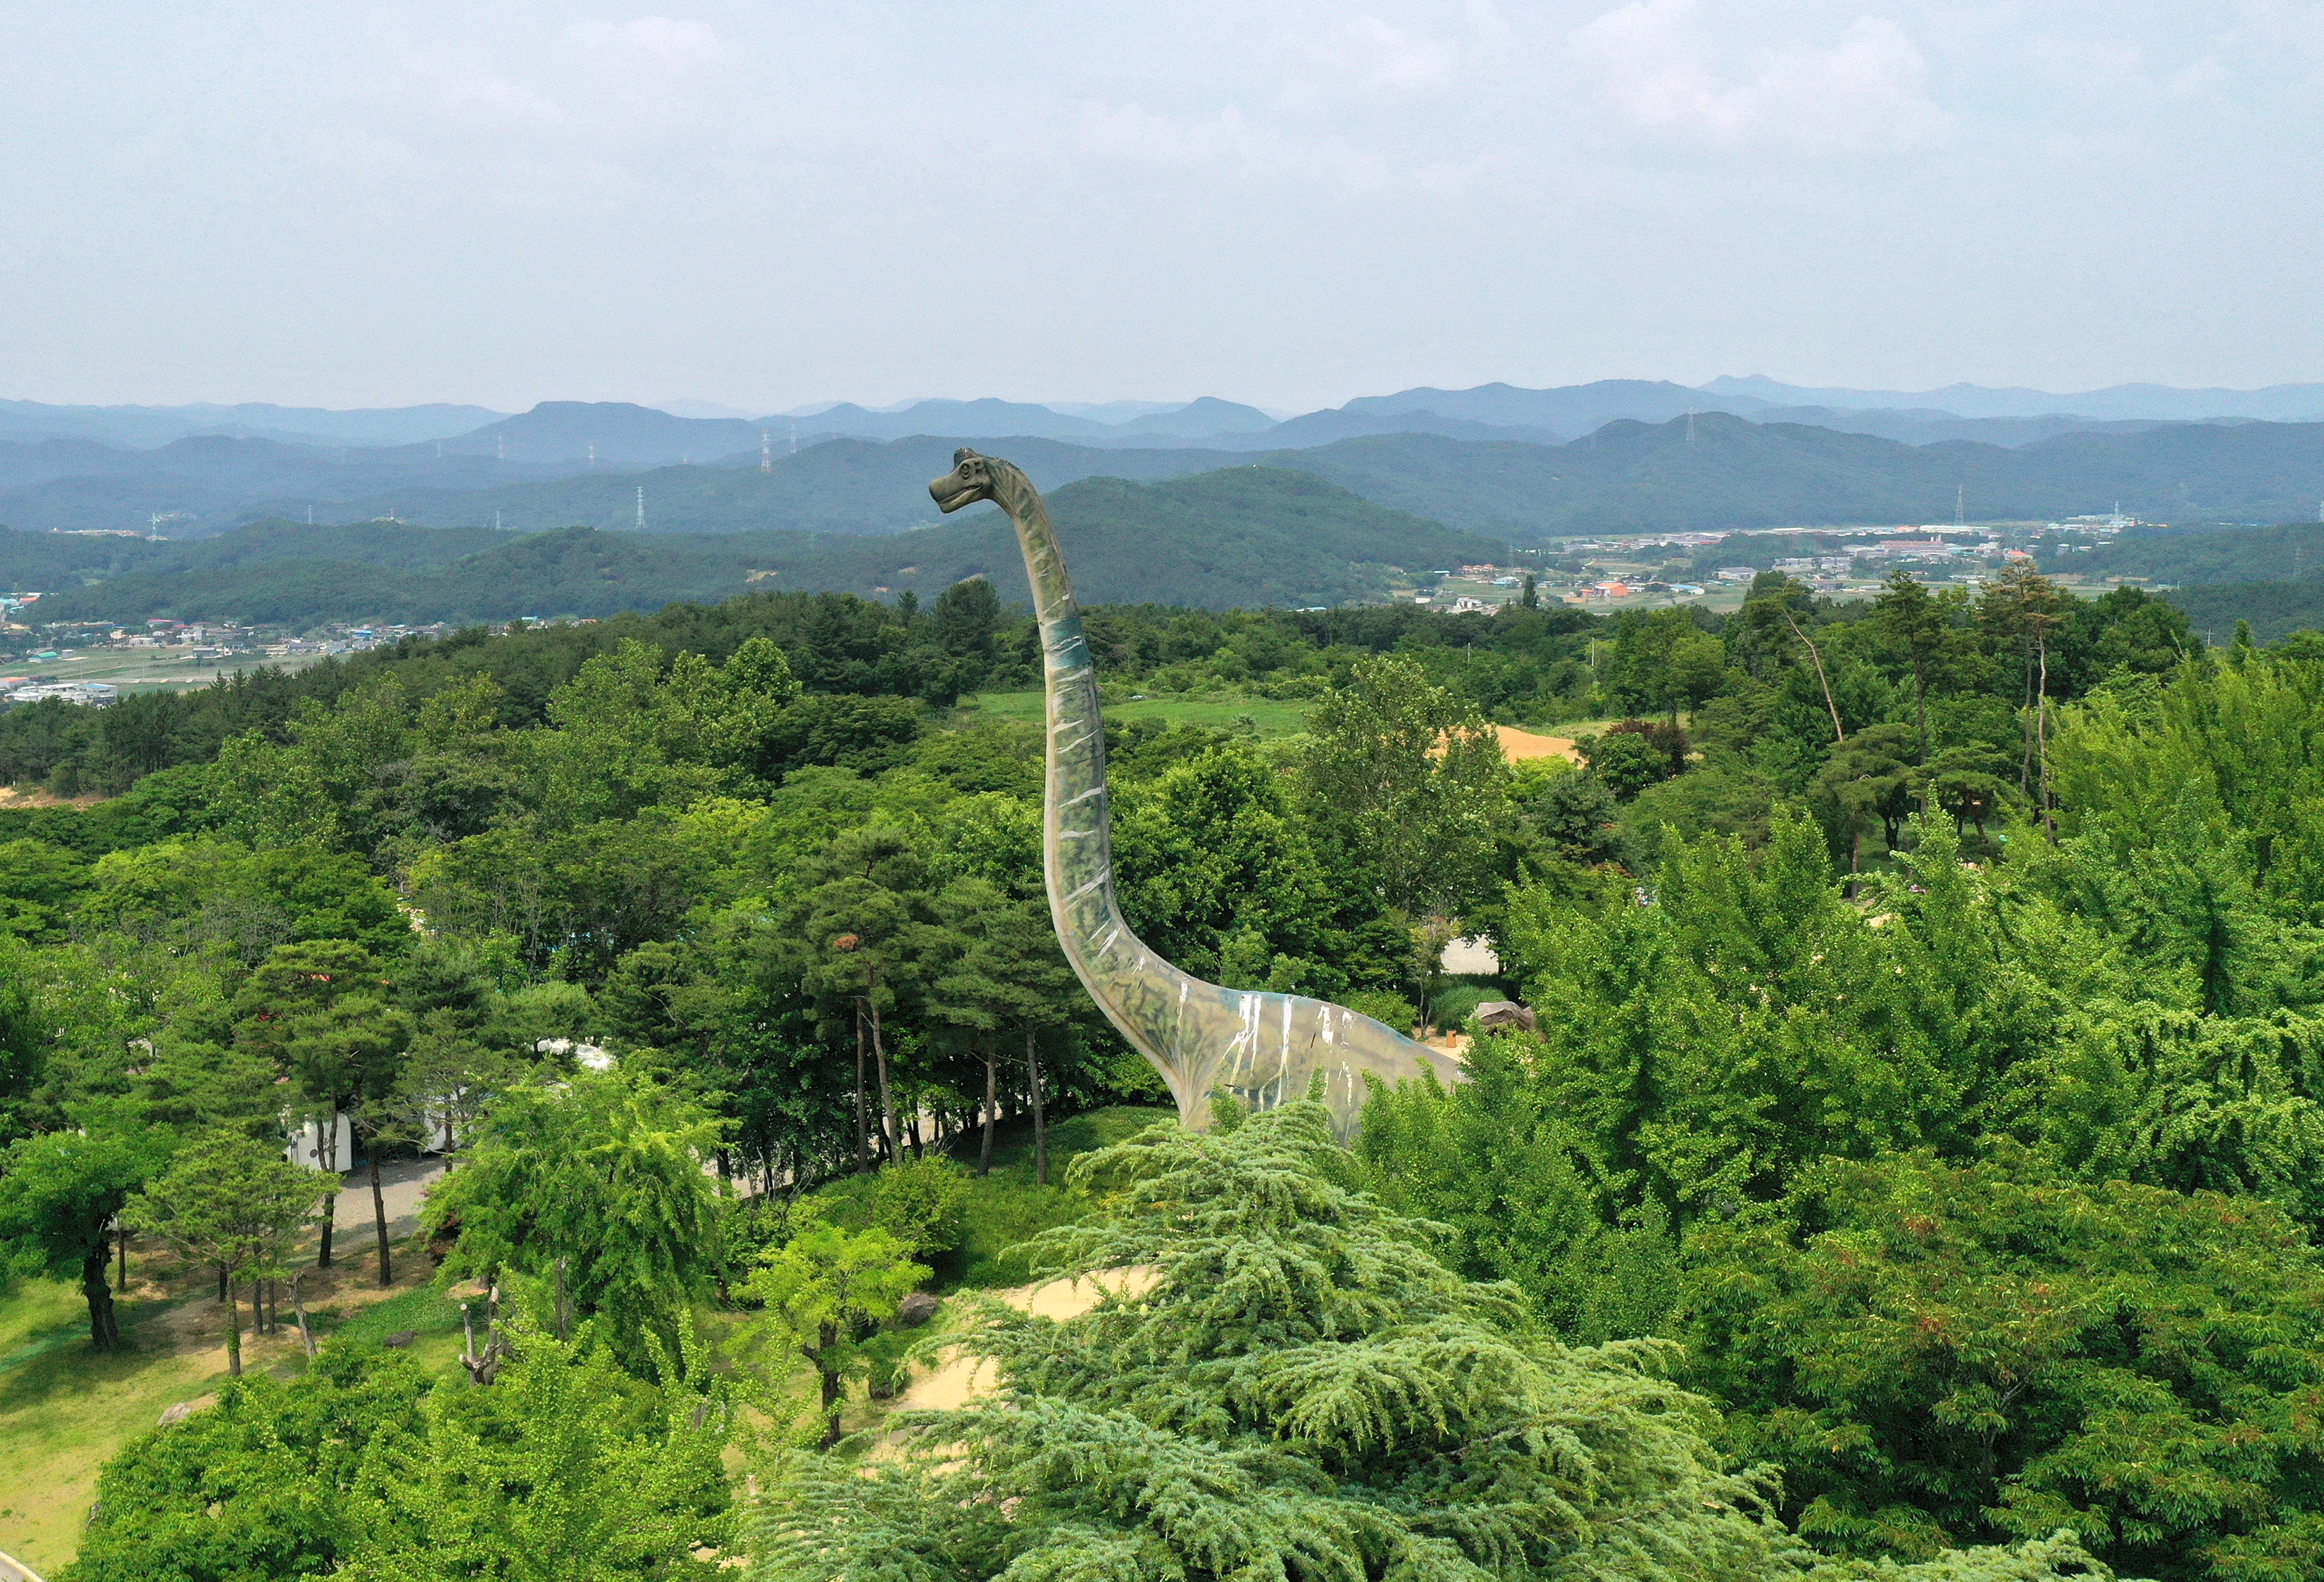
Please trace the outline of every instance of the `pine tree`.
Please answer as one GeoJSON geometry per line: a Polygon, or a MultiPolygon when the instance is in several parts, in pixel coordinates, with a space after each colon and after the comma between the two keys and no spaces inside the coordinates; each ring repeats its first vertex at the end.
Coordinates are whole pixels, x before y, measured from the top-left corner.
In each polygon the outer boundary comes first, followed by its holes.
{"type": "MultiPolygon", "coordinates": [[[[1351,1169],[1320,1104],[1296,1104],[1199,1136],[1171,1126],[1075,1160],[1072,1178],[1114,1209],[1104,1219],[1048,1233],[1037,1244],[1054,1273],[1078,1278],[1142,1268],[1151,1276],[1070,1322],[995,1315],[966,1345],[996,1365],[1001,1384],[989,1400],[916,1420],[901,1454],[872,1469],[804,1453],[790,1458],[757,1524],[752,1582],[885,1579],[1333,1578],[1333,1582],[1476,1582],[1502,1577],[1757,1579],[1812,1574],[1818,1560],[1768,1514],[1772,1474],[1727,1470],[1702,1436],[1709,1408],[1665,1377],[1674,1348],[1651,1340],[1571,1347],[1531,1327],[1512,1287],[1469,1284],[1432,1254],[1433,1227],[1400,1218],[1342,1182],[1351,1169]]],[[[2046,1550],[1947,1575],[2045,1577],[2079,1551],[2057,1540],[2046,1550]]]]}

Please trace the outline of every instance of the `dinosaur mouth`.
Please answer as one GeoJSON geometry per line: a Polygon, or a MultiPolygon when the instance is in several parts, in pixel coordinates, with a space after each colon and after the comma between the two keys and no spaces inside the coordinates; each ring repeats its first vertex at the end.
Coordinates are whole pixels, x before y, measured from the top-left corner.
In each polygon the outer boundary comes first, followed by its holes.
{"type": "Polygon", "coordinates": [[[949,513],[984,497],[980,485],[963,482],[954,474],[947,474],[931,483],[929,492],[942,512],[949,513]]]}

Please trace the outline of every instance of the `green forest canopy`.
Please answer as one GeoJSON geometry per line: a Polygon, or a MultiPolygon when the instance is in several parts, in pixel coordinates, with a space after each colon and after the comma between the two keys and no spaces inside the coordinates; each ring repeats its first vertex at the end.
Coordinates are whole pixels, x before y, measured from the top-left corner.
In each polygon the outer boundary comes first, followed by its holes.
{"type": "MultiPolygon", "coordinates": [[[[212,538],[145,547],[133,540],[76,539],[78,565],[55,549],[59,535],[0,536],[0,576],[52,578],[111,575],[42,601],[42,617],[137,621],[154,616],[304,625],[365,618],[410,625],[548,614],[599,617],[759,587],[870,593],[912,589],[929,598],[970,575],[988,576],[1011,602],[1027,599],[1021,557],[1005,518],[988,512],[890,537],[743,533],[714,537],[602,532],[582,527],[523,537],[383,524],[326,530],[281,523],[254,525],[212,538]]],[[[1387,594],[1392,564],[1417,569],[1502,556],[1505,546],[1373,504],[1305,474],[1251,467],[1146,485],[1094,478],[1058,489],[1049,504],[1074,544],[1076,585],[1095,601],[1168,602],[1208,607],[1332,604],[1387,594]]]]}
{"type": "Polygon", "coordinates": [[[855,1176],[973,1139],[986,1093],[1022,1115],[1037,1076],[1054,1114],[1157,1095],[1064,970],[1040,925],[1038,731],[954,720],[963,691],[1031,683],[1036,634],[979,581],[921,604],[772,593],[580,626],[460,635],[96,712],[39,704],[0,714],[0,775],[119,793],[94,807],[0,810],[0,1223],[14,1268],[105,1268],[109,1197],[265,1135],[284,1102],[457,1118],[473,1152],[455,1218],[491,1230],[471,1253],[536,1280],[493,1383],[417,1379],[391,1357],[338,1355],[126,1449],[81,1577],[131,1576],[201,1521],[246,1576],[472,1574],[586,1550],[678,1576],[707,1542],[774,1577],[822,1575],[803,1531],[967,1579],[1046,1554],[1210,1577],[1285,1557],[1346,1577],[1735,1576],[2098,1577],[2266,1582],[2323,1567],[2324,1265],[2324,637],[2208,648],[2171,606],[2131,589],[2074,602],[2022,566],[1970,597],[1901,580],[1846,607],[1770,573],[1737,613],[1093,609],[1087,621],[1102,679],[1148,694],[1323,699],[1310,737],[1110,726],[1121,904],[1153,947],[1231,986],[1287,988],[1459,1022],[1482,995],[1522,998],[1540,1027],[1479,1038],[1463,1086],[1379,1091],[1350,1150],[1292,1111],[1194,1138],[1170,1127],[1089,1160],[1043,1255],[1066,1269],[1156,1262],[1157,1286],[1069,1329],[1010,1320],[988,1334],[1008,1393],[928,1432],[944,1452],[873,1467],[807,1449],[769,1464],[745,1520],[720,1457],[732,1416],[700,1347],[748,1333],[755,1272],[781,1264],[785,1311],[866,1313],[862,1350],[813,1340],[849,1411],[892,1364],[879,1314],[951,1210],[907,1213],[889,1236],[827,1231],[855,1176]],[[1584,767],[1388,752],[1368,736],[1386,701],[1442,724],[1619,718],[1580,740],[1584,767]],[[1490,934],[1501,974],[1448,984],[1430,944],[1452,930],[1490,934]],[[828,1185],[798,1213],[728,1203],[708,1158],[736,1180],[828,1185]],[[616,1072],[581,1076],[541,1042],[586,1035],[620,1053],[616,1072]],[[549,1282],[586,1246],[597,1260],[556,1309],[549,1282]],[[599,1191],[575,1156],[634,1160],[599,1191]],[[1348,797],[1411,818],[1346,819],[1348,797]],[[870,1077],[856,1029],[879,1013],[870,1077]]]}

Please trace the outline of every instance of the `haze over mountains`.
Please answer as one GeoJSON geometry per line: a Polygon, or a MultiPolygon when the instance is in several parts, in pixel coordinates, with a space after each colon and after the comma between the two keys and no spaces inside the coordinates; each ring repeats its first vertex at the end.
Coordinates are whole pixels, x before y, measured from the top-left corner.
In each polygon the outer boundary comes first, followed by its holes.
{"type": "Polygon", "coordinates": [[[138,530],[189,538],[263,520],[344,523],[376,520],[530,531],[580,526],[651,532],[887,534],[936,520],[923,486],[964,441],[1010,455],[1047,490],[1099,475],[1148,482],[1250,464],[1310,473],[1377,504],[1461,529],[1525,540],[1604,532],[1950,520],[1957,501],[1972,519],[2050,518],[2111,508],[2176,522],[2276,521],[2312,516],[2324,495],[2324,383],[2239,392],[2127,386],[2070,396],[1960,385],[1929,393],[1805,388],[1754,376],[1692,388],[1663,381],[1614,381],[1536,391],[1498,383],[1459,391],[1417,388],[1285,418],[1222,399],[1063,409],[996,400],[920,401],[882,411],[848,402],[768,418],[693,416],[623,402],[544,402],[520,415],[452,405],[343,412],[278,407],[70,408],[0,401],[0,523],[30,530],[138,530]]]}

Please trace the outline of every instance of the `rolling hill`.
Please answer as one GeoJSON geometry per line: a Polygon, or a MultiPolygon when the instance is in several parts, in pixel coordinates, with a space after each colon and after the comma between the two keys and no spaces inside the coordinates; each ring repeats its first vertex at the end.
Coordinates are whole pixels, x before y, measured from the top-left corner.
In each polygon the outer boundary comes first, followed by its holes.
{"type": "MultiPolygon", "coordinates": [[[[941,519],[925,488],[929,479],[950,468],[957,439],[918,438],[886,442],[834,438],[774,456],[771,471],[759,471],[755,447],[744,465],[663,467],[632,474],[587,473],[481,491],[402,489],[352,501],[336,508],[342,519],[369,520],[392,510],[401,520],[438,526],[499,521],[507,528],[535,531],[576,525],[617,531],[634,529],[641,489],[648,532],[706,533],[774,531],[881,534],[932,523],[941,519]]],[[[1225,452],[1188,449],[1103,449],[1023,437],[997,442],[976,441],[1019,464],[1045,492],[1081,478],[1101,474],[1147,479],[1204,473],[1240,458],[1225,452]]],[[[264,513],[288,515],[288,501],[264,513]]]]}
{"type": "Polygon", "coordinates": [[[2176,589],[2163,595],[2186,613],[2193,629],[2209,643],[2221,646],[2230,641],[2237,621],[2249,621],[2254,641],[2266,645],[2298,630],[2324,631],[2324,575],[2310,575],[2295,580],[2205,584],[2176,589]]]}
{"type": "MultiPolygon", "coordinates": [[[[499,539],[479,552],[464,552],[478,539],[390,523],[333,530],[312,556],[285,556],[305,524],[267,523],[208,540],[209,555],[188,564],[143,566],[42,601],[46,619],[138,621],[160,615],[298,626],[356,618],[406,623],[561,615],[595,616],[760,588],[890,594],[909,588],[928,598],[964,576],[988,575],[1010,602],[1029,598],[1012,531],[989,510],[908,532],[881,536],[770,533],[639,535],[578,528],[499,539]],[[421,553],[447,554],[438,564],[413,564],[421,553]]],[[[1498,544],[1364,501],[1313,475],[1280,469],[1241,467],[1147,485],[1113,478],[1084,479],[1048,496],[1082,595],[1093,602],[1158,602],[1207,606],[1331,604],[1384,594],[1390,564],[1409,566],[1491,556],[1498,544]]]]}
{"type": "MultiPolygon", "coordinates": [[[[2312,512],[2324,493],[2324,425],[2178,425],[2061,435],[2015,446],[1955,440],[1923,446],[1822,428],[1702,413],[1658,424],[1617,421],[1567,445],[1471,440],[1417,433],[1364,436],[1300,449],[1107,448],[1024,437],[974,444],[1018,462],[1045,491],[1089,475],[1148,479],[1187,475],[1237,463],[1313,473],[1370,501],[1456,527],[1534,541],[1558,537],[1794,525],[1950,522],[1959,489],[1971,520],[2050,520],[2112,507],[2169,521],[2276,520],[2312,512]]],[[[493,523],[537,530],[577,524],[614,530],[635,528],[638,489],[644,488],[646,530],[709,533],[764,530],[881,534],[936,520],[924,482],[947,466],[955,440],[921,437],[897,441],[832,440],[778,456],[767,474],[752,465],[658,469],[642,474],[582,474],[477,490],[399,487],[331,508],[342,520],[387,514],[438,525],[493,523]]],[[[265,515],[293,515],[299,502],[284,498],[256,508],[265,515]]]]}

